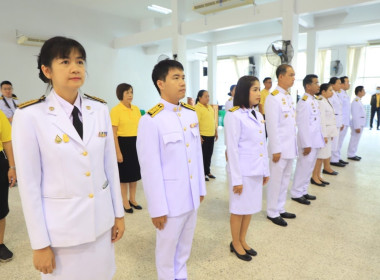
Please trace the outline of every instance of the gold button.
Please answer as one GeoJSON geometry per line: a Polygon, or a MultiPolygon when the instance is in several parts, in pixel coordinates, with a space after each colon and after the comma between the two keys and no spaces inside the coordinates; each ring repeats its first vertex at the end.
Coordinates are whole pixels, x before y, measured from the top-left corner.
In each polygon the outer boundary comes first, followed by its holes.
{"type": "Polygon", "coordinates": [[[191,174],[190,179],[192,179],[192,175],[191,174]]]}
{"type": "Polygon", "coordinates": [[[177,111],[177,107],[174,107],[173,111],[174,110],[175,113],[177,111]]]}
{"type": "Polygon", "coordinates": [[[85,150],[82,154],[83,156],[87,156],[88,154],[87,150],[86,152],[85,150]]]}
{"type": "Polygon", "coordinates": [[[260,145],[263,145],[263,142],[260,142],[260,145]]]}
{"type": "Polygon", "coordinates": [[[260,133],[262,133],[261,129],[259,132],[260,133]]]}
{"type": "Polygon", "coordinates": [[[86,176],[90,176],[92,174],[90,172],[86,172],[85,174],[86,176]]]}
{"type": "Polygon", "coordinates": [[[260,154],[260,157],[264,156],[262,155],[264,154],[260,154]]]}
{"type": "Polygon", "coordinates": [[[186,147],[189,147],[189,144],[187,142],[186,147]]]}
{"type": "Polygon", "coordinates": [[[91,193],[87,196],[90,198],[93,198],[94,196],[95,195],[91,193]]]}
{"type": "Polygon", "coordinates": [[[179,107],[178,110],[181,111],[181,107],[179,107]]]}
{"type": "Polygon", "coordinates": [[[191,163],[191,159],[189,159],[188,162],[191,163]]]}
{"type": "Polygon", "coordinates": [[[187,130],[185,126],[184,129],[185,132],[187,130]]]}
{"type": "Polygon", "coordinates": [[[177,114],[180,118],[181,114],[180,113],[177,114]]]}

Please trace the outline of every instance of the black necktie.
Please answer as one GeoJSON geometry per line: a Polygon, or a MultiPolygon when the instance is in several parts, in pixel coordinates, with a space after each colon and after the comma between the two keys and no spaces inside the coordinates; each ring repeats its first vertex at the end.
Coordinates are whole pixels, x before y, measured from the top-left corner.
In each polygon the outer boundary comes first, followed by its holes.
{"type": "Polygon", "coordinates": [[[251,112],[256,119],[257,119],[256,115],[255,110],[252,110],[251,112]]]}
{"type": "Polygon", "coordinates": [[[83,138],[83,125],[79,117],[79,110],[75,105],[72,112],[73,120],[73,124],[76,130],[81,138],[82,140],[83,138]]]}

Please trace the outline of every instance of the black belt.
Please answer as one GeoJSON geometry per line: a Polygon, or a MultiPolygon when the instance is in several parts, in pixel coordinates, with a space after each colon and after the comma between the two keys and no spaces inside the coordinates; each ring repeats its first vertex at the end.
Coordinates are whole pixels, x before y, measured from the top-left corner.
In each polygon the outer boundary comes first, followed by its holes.
{"type": "Polygon", "coordinates": [[[6,157],[3,150],[1,151],[0,152],[0,159],[6,159],[6,157]]]}

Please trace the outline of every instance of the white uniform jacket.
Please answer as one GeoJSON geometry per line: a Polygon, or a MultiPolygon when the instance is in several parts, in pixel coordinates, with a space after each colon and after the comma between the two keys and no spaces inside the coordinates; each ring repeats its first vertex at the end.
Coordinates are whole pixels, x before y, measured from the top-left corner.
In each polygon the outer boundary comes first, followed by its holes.
{"type": "Polygon", "coordinates": [[[233,112],[228,111],[225,118],[225,123],[227,146],[227,151],[228,157],[227,168],[231,175],[232,186],[243,185],[243,176],[256,176],[269,177],[269,163],[266,142],[264,119],[261,113],[256,112],[257,119],[251,114],[252,109],[247,109],[239,108],[233,112]]]}
{"type": "Polygon", "coordinates": [[[339,99],[340,98],[342,106],[342,124],[345,126],[349,126],[350,124],[350,114],[351,110],[350,105],[350,98],[346,92],[345,90],[341,90],[338,94],[339,99]]]}
{"type": "Polygon", "coordinates": [[[298,144],[302,149],[307,147],[316,148],[321,148],[325,146],[321,126],[320,113],[318,101],[311,95],[306,92],[302,99],[298,100],[296,111],[296,122],[298,130],[298,144]]]}
{"type": "Polygon", "coordinates": [[[319,103],[319,107],[321,114],[321,128],[323,136],[324,137],[334,137],[338,136],[339,132],[337,128],[335,114],[333,107],[326,98],[321,95],[320,96],[319,103]]]}
{"type": "Polygon", "coordinates": [[[40,249],[48,246],[57,247],[67,247],[94,241],[113,226],[115,217],[124,217],[113,134],[107,105],[82,97],[83,141],[79,136],[72,123],[62,108],[56,96],[51,92],[44,101],[16,110],[13,121],[12,137],[21,199],[32,249],[40,249]]]}
{"type": "Polygon", "coordinates": [[[233,97],[231,97],[226,101],[225,106],[225,111],[227,114],[227,111],[233,107],[233,97]]]}
{"type": "Polygon", "coordinates": [[[342,102],[338,95],[340,93],[333,91],[333,95],[329,98],[328,99],[334,110],[336,122],[336,126],[339,128],[341,127],[343,123],[342,110],[342,102]]]}
{"type": "Polygon", "coordinates": [[[14,113],[17,108],[17,106],[19,103],[18,98],[15,96],[8,98],[4,96],[0,96],[0,110],[3,111],[5,115],[9,118],[13,117],[14,113]]]}
{"type": "Polygon", "coordinates": [[[351,107],[352,121],[352,125],[353,129],[362,129],[364,126],[365,128],[366,120],[366,115],[364,107],[361,101],[361,98],[357,97],[355,97],[355,98],[352,102],[351,107]]]}
{"type": "Polygon", "coordinates": [[[290,94],[280,87],[278,86],[275,91],[268,95],[265,102],[265,109],[266,125],[268,137],[268,146],[269,154],[281,153],[281,158],[286,159],[294,159],[297,155],[296,130],[295,114],[294,103],[290,94]]]}
{"type": "Polygon", "coordinates": [[[160,103],[140,119],[137,137],[137,149],[141,172],[144,191],[147,200],[149,213],[152,218],[167,215],[170,217],[175,217],[198,208],[200,203],[200,196],[206,195],[206,190],[204,176],[204,171],[198,120],[196,112],[181,105],[175,105],[161,99],[160,103]],[[152,110],[157,112],[151,115],[152,110]]]}

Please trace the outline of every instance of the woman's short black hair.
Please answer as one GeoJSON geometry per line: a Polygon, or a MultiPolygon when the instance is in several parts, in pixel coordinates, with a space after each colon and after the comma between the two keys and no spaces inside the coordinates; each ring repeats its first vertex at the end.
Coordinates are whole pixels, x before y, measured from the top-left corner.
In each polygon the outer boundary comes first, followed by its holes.
{"type": "Polygon", "coordinates": [[[169,71],[169,69],[175,68],[176,69],[184,70],[183,65],[179,62],[175,60],[167,59],[166,59],[157,63],[154,68],[152,74],[152,79],[154,84],[160,95],[161,95],[160,89],[159,88],[156,81],[160,80],[165,81],[169,71]]]}
{"type": "Polygon", "coordinates": [[[118,85],[116,89],[116,95],[119,100],[122,101],[123,99],[124,92],[130,90],[128,89],[132,89],[132,94],[133,92],[133,88],[130,84],[124,83],[122,83],[118,85]]]}
{"type": "Polygon", "coordinates": [[[318,96],[322,94],[322,90],[323,91],[329,90],[327,89],[331,86],[333,86],[329,83],[322,83],[324,84],[320,85],[320,91],[315,95],[319,95],[318,96]]]}
{"type": "Polygon", "coordinates": [[[201,90],[199,90],[199,91],[196,98],[195,104],[197,104],[200,98],[203,97],[204,92],[208,91],[203,89],[201,90]]]}
{"type": "Polygon", "coordinates": [[[364,88],[364,86],[357,86],[355,89],[355,95],[358,95],[364,88]]]}
{"type": "Polygon", "coordinates": [[[48,39],[45,43],[44,43],[38,56],[38,61],[39,76],[42,81],[46,83],[50,83],[50,79],[45,76],[41,69],[42,64],[47,67],[51,67],[52,61],[57,58],[64,58],[69,57],[70,53],[74,50],[78,51],[83,60],[86,61],[86,53],[84,47],[80,43],[73,39],[68,38],[59,36],[48,39]]]}
{"type": "Polygon", "coordinates": [[[258,78],[254,76],[242,76],[238,81],[235,91],[235,95],[233,100],[233,104],[234,106],[238,106],[242,108],[250,108],[249,103],[250,88],[251,88],[255,81],[259,82],[258,78]]]}

